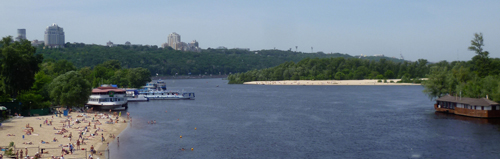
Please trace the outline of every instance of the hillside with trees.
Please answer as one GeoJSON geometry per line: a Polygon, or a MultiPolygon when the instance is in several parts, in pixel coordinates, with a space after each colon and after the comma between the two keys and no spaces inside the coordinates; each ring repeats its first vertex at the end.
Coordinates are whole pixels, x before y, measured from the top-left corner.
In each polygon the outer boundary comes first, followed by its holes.
{"type": "MultiPolygon", "coordinates": [[[[175,50],[171,48],[158,48],[154,46],[120,45],[111,47],[96,45],[87,45],[80,43],[73,44],[67,43],[64,48],[52,49],[45,49],[41,46],[37,48],[37,54],[43,55],[45,59],[62,60],[67,60],[73,63],[77,68],[92,67],[105,61],[113,59],[118,60],[123,68],[135,68],[140,67],[148,69],[155,76],[157,72],[160,75],[188,75],[190,72],[192,75],[207,74],[221,75],[248,71],[256,69],[262,69],[277,66],[282,63],[290,61],[297,62],[306,58],[325,58],[340,57],[353,58],[350,55],[337,53],[327,54],[321,52],[315,53],[304,53],[291,51],[273,50],[266,50],[252,51],[237,49],[213,49],[209,48],[200,52],[186,52],[175,50]]],[[[404,61],[399,59],[384,57],[363,57],[363,58],[376,60],[383,59],[399,62],[404,61]]]]}

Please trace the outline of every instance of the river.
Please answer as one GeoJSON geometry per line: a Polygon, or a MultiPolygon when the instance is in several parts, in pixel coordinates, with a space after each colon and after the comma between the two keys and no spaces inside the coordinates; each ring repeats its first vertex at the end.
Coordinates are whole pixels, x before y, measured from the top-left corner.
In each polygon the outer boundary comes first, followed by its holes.
{"type": "Polygon", "coordinates": [[[110,158],[323,158],[498,158],[500,151],[497,147],[500,140],[498,120],[472,118],[436,113],[433,108],[433,104],[422,91],[423,86],[282,86],[260,85],[229,85],[225,79],[187,79],[185,80],[166,80],[168,89],[191,91],[196,93],[196,100],[162,100],[138,103],[129,103],[129,110],[134,120],[125,131],[120,134],[120,146],[115,142],[110,143],[110,158]],[[156,120],[157,124],[146,124],[152,120],[156,120]]]}

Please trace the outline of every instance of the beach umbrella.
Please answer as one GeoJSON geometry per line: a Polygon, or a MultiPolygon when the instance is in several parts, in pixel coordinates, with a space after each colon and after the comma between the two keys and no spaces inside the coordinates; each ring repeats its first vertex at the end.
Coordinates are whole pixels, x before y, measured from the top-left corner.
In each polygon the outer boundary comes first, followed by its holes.
{"type": "Polygon", "coordinates": [[[4,106],[0,106],[0,110],[6,110],[8,109],[4,106]]]}

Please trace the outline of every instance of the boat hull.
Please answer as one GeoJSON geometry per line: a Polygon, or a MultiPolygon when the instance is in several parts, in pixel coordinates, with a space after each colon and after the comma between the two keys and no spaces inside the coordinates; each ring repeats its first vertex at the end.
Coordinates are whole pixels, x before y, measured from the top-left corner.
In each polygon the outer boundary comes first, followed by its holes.
{"type": "Polygon", "coordinates": [[[434,107],[437,112],[440,112],[453,114],[471,117],[486,118],[500,118],[500,110],[477,110],[461,108],[455,107],[457,108],[451,109],[445,108],[441,108],[436,104],[434,104],[434,107]]]}
{"type": "Polygon", "coordinates": [[[196,98],[192,97],[165,97],[158,96],[154,97],[148,97],[149,99],[154,100],[193,100],[196,98]]]}
{"type": "Polygon", "coordinates": [[[143,97],[139,97],[135,98],[128,98],[127,101],[130,102],[148,102],[149,100],[149,98],[143,97]]]}
{"type": "Polygon", "coordinates": [[[93,107],[95,109],[107,110],[111,109],[112,110],[121,108],[128,109],[128,105],[126,102],[125,104],[117,105],[107,105],[103,104],[99,105],[91,104],[87,104],[88,107],[93,107]]]}

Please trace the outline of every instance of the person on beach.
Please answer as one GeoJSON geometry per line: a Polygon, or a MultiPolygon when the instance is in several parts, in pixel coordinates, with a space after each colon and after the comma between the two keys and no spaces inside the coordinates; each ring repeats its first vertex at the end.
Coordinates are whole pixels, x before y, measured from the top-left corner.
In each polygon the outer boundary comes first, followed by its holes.
{"type": "MultiPolygon", "coordinates": [[[[17,150],[15,154],[16,155],[16,159],[19,158],[19,150],[17,150]]],[[[16,112],[16,114],[17,114],[17,113],[16,112]]]]}
{"type": "Polygon", "coordinates": [[[53,142],[57,142],[58,141],[54,136],[53,141],[53,142]]]}
{"type": "Polygon", "coordinates": [[[20,154],[19,158],[23,158],[23,150],[21,149],[19,154],[20,154]]]}
{"type": "MultiPolygon", "coordinates": [[[[91,154],[94,154],[94,150],[95,152],[94,147],[92,144],[90,148],[91,154]]],[[[111,110],[110,109],[110,111],[111,111],[111,110]]]]}
{"type": "Polygon", "coordinates": [[[25,149],[25,155],[28,156],[28,150],[26,146],[25,149]]]}
{"type": "MultiPolygon", "coordinates": [[[[76,145],[77,145],[77,149],[80,149],[80,142],[81,141],[77,140],[76,145]]],[[[82,138],[82,140],[83,140],[83,139],[82,138]]]]}

